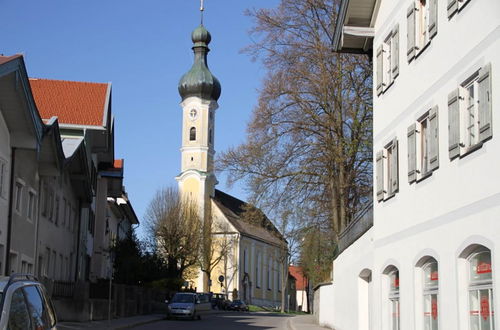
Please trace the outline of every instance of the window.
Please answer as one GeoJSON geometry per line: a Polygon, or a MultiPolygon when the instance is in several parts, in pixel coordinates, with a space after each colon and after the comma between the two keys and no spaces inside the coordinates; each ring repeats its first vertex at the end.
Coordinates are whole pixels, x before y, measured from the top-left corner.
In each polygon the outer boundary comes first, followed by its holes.
{"type": "Polygon", "coordinates": [[[246,248],[243,252],[243,267],[244,273],[247,273],[247,252],[246,248]]]}
{"type": "Polygon", "coordinates": [[[4,159],[0,158],[0,198],[6,198],[7,192],[7,186],[8,182],[7,173],[7,163],[4,159]]]}
{"type": "Polygon", "coordinates": [[[261,256],[260,252],[257,252],[256,261],[256,287],[259,288],[261,287],[261,269],[260,265],[261,261],[261,256]]]}
{"type": "Polygon", "coordinates": [[[23,290],[27,300],[31,317],[34,324],[34,329],[51,329],[50,322],[47,305],[45,303],[38,288],[34,286],[25,286],[23,290]]]}
{"type": "Polygon", "coordinates": [[[270,258],[268,263],[267,272],[267,289],[270,290],[271,290],[271,276],[272,268],[271,270],[272,264],[272,259],[270,258]]]}
{"type": "Polygon", "coordinates": [[[448,0],[447,9],[448,19],[450,19],[466,5],[469,1],[470,0],[448,0]]]}
{"type": "Polygon", "coordinates": [[[422,267],[423,271],[423,301],[424,323],[424,330],[437,330],[439,321],[438,316],[438,290],[439,284],[438,265],[436,261],[433,259],[429,261],[422,267]]]}
{"type": "Polygon", "coordinates": [[[209,143],[212,144],[213,140],[213,132],[211,128],[209,130],[209,143]]]}
{"type": "Polygon", "coordinates": [[[59,196],[56,196],[55,199],[55,211],[54,209],[55,215],[54,222],[57,226],[59,224],[59,220],[60,206],[60,201],[59,196]]]}
{"type": "Polygon", "coordinates": [[[10,330],[19,330],[32,329],[28,308],[22,289],[18,289],[13,292],[11,300],[8,323],[7,328],[10,330]]]}
{"type": "Polygon", "coordinates": [[[22,205],[23,192],[24,184],[18,178],[18,181],[16,181],[15,188],[15,210],[19,213],[21,213],[22,205]]]}
{"type": "Polygon", "coordinates": [[[399,279],[399,270],[393,270],[389,275],[390,282],[389,295],[390,314],[390,318],[391,330],[400,330],[400,302],[399,279]]]}
{"type": "Polygon", "coordinates": [[[493,283],[491,254],[488,249],[481,247],[469,256],[468,261],[468,289],[469,303],[470,329],[475,330],[494,330],[494,312],[493,283]]]}
{"type": "Polygon", "coordinates": [[[399,24],[391,32],[377,50],[376,60],[377,66],[377,95],[381,94],[391,86],[395,79],[399,74],[399,24]]]}
{"type": "Polygon", "coordinates": [[[397,138],[395,138],[385,146],[383,150],[376,153],[376,173],[377,195],[377,199],[379,202],[390,198],[395,195],[399,188],[398,177],[398,142],[397,138]]]}
{"type": "Polygon", "coordinates": [[[195,141],[196,139],[196,129],[195,127],[191,127],[190,129],[190,133],[189,140],[191,141],[195,141]]]}
{"type": "Polygon", "coordinates": [[[438,107],[436,106],[428,111],[415,123],[408,127],[408,179],[409,183],[425,178],[431,174],[439,165],[439,142],[438,119],[438,107]]]}
{"type": "Polygon", "coordinates": [[[424,50],[431,40],[437,33],[437,0],[415,0],[410,6],[407,11],[407,59],[410,63],[420,52],[424,50]]]}
{"type": "Polygon", "coordinates": [[[34,191],[30,189],[30,190],[28,193],[28,219],[30,220],[34,220],[36,215],[36,196],[34,191]]]}
{"type": "Polygon", "coordinates": [[[459,156],[463,156],[481,147],[483,143],[492,137],[492,105],[491,94],[491,67],[488,63],[469,78],[455,90],[448,95],[449,144],[449,158],[453,159],[459,156]]]}

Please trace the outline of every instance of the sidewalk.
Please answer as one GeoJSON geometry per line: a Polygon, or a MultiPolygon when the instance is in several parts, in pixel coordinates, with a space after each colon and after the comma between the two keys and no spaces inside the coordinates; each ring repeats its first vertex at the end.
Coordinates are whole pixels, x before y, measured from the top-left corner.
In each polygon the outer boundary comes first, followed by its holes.
{"type": "Polygon", "coordinates": [[[150,315],[141,315],[137,316],[114,319],[109,322],[109,324],[107,320],[100,321],[84,322],[61,322],[57,324],[57,330],[66,330],[89,329],[103,330],[107,329],[111,330],[120,329],[124,329],[133,327],[145,324],[159,321],[165,318],[165,314],[152,314],[150,315]]]}
{"type": "Polygon", "coordinates": [[[321,330],[330,329],[325,327],[320,326],[316,323],[313,315],[298,315],[291,317],[288,321],[288,326],[290,330],[321,330]]]}

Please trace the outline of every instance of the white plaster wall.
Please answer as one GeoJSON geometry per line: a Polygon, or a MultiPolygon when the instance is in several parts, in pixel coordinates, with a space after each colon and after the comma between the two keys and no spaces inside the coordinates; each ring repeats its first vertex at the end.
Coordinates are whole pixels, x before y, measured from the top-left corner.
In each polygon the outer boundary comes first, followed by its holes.
{"type": "Polygon", "coordinates": [[[10,162],[11,158],[10,135],[8,128],[5,122],[1,110],[0,113],[0,158],[5,164],[5,165],[3,196],[1,191],[0,194],[0,245],[4,247],[0,251],[0,273],[4,274],[5,259],[6,250],[7,230],[8,208],[9,202],[8,204],[10,189],[10,162]]]}
{"type": "MultiPolygon", "coordinates": [[[[319,306],[315,307],[319,309],[318,321],[320,325],[332,328],[334,328],[335,321],[333,315],[339,305],[334,299],[339,296],[336,290],[338,286],[331,284],[328,285],[324,285],[319,288],[320,292],[319,306]]],[[[337,325],[335,325],[335,330],[339,330],[342,328],[337,328],[337,325]]]]}

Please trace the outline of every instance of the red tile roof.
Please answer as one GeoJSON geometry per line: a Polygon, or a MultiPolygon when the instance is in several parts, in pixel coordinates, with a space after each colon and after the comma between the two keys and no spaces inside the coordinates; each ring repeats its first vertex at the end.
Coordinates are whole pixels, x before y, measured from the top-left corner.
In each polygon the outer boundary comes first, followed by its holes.
{"type": "Polygon", "coordinates": [[[0,56],[0,65],[8,62],[12,60],[23,56],[19,54],[15,54],[17,55],[9,56],[0,56]]]}
{"type": "Polygon", "coordinates": [[[123,167],[124,159],[115,159],[114,162],[114,168],[122,169],[123,167]]]}
{"type": "Polygon", "coordinates": [[[57,116],[61,124],[68,124],[92,126],[104,126],[104,121],[105,106],[107,99],[108,83],[99,83],[79,82],[58,80],[38,79],[30,78],[31,89],[41,117],[45,119],[57,116]]]}
{"type": "Polygon", "coordinates": [[[304,275],[301,267],[297,266],[289,266],[289,272],[296,280],[296,290],[306,290],[307,284],[307,279],[304,275]]]}

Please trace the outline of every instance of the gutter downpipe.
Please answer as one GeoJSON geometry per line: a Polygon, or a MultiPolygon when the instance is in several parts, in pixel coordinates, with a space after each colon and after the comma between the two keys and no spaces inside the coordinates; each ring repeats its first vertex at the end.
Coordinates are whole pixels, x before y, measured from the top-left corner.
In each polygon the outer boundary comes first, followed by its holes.
{"type": "Polygon", "coordinates": [[[5,265],[5,269],[4,274],[9,277],[10,259],[11,234],[13,210],[13,192],[15,183],[14,182],[15,157],[16,152],[16,148],[12,146],[11,151],[11,166],[10,181],[9,204],[8,216],[7,229],[6,256],[5,265]]]}
{"type": "Polygon", "coordinates": [[[42,194],[42,181],[41,177],[39,177],[38,198],[38,203],[36,224],[35,235],[35,252],[34,256],[35,268],[35,274],[39,273],[41,276],[40,269],[41,265],[39,264],[38,251],[39,242],[38,242],[40,222],[41,217],[41,213],[42,207],[41,208],[42,194]]]}
{"type": "Polygon", "coordinates": [[[81,230],[81,226],[82,216],[81,218],[82,212],[82,204],[81,199],[79,199],[78,204],[78,210],[79,210],[78,215],[78,219],[77,240],[77,247],[75,259],[75,274],[74,279],[76,283],[78,281],[79,273],[80,250],[80,245],[82,239],[81,230]]]}

